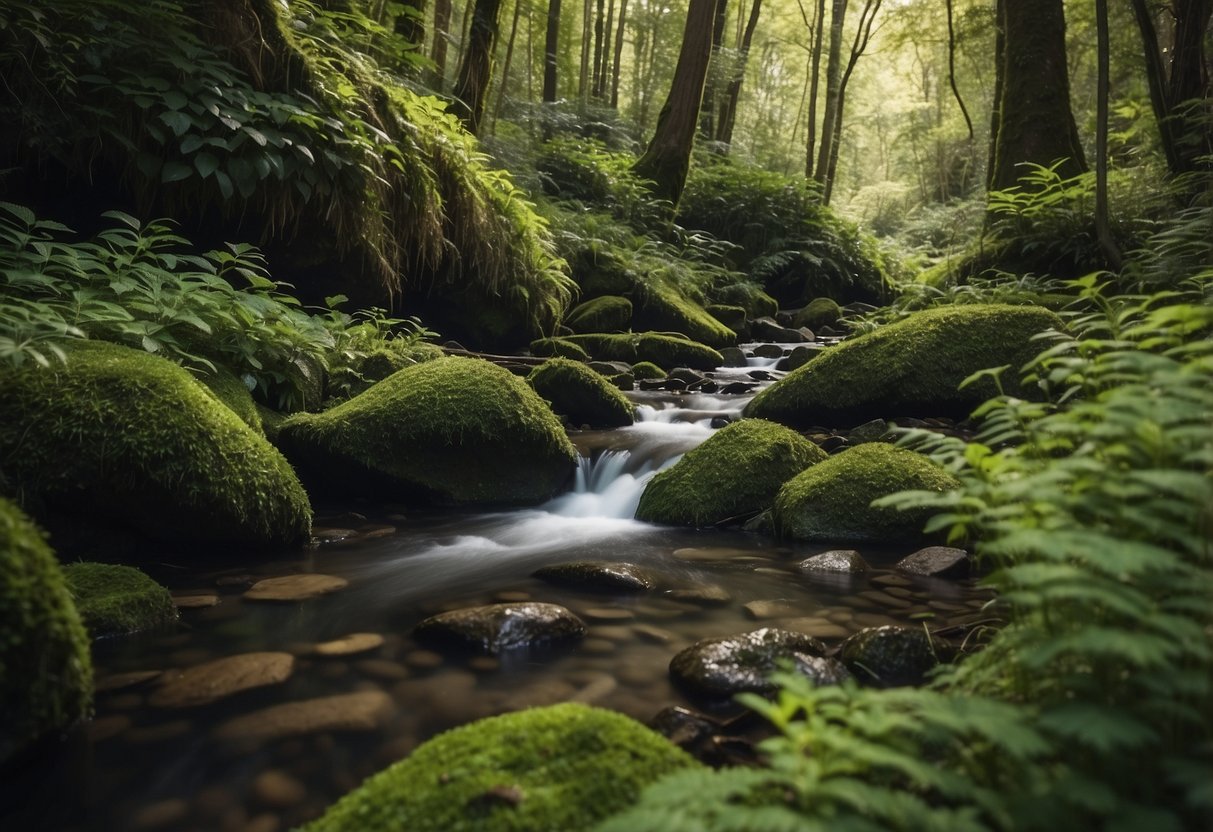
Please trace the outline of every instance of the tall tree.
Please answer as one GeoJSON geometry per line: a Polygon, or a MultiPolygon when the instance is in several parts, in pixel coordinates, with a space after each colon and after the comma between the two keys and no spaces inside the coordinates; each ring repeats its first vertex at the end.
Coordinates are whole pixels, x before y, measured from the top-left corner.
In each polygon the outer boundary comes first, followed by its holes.
{"type": "Polygon", "coordinates": [[[467,44],[453,93],[455,100],[453,110],[463,121],[470,133],[477,134],[484,114],[487,93],[491,78],[494,46],[498,31],[498,17],[501,0],[475,0],[475,4],[467,44]]]}
{"type": "Polygon", "coordinates": [[[605,0],[597,0],[597,10],[594,21],[593,30],[593,50],[591,91],[589,95],[593,98],[598,98],[600,94],[603,69],[603,47],[605,20],[605,0]]]}
{"type": "Polygon", "coordinates": [[[557,100],[558,65],[558,57],[560,26],[561,0],[549,0],[545,41],[544,62],[544,73],[542,95],[543,102],[552,103],[557,100]]]}
{"type": "Polygon", "coordinates": [[[715,120],[718,94],[717,88],[720,73],[724,31],[726,27],[728,12],[728,0],[718,0],[714,17],[709,73],[706,79],[700,118],[700,130],[707,139],[713,139],[717,128],[715,120]]]}
{"type": "Polygon", "coordinates": [[[494,112],[492,129],[495,135],[496,124],[499,119],[503,106],[514,50],[521,11],[526,0],[515,0],[510,33],[507,44],[506,53],[499,82],[498,94],[494,112]]]}
{"type": "Polygon", "coordinates": [[[626,17],[628,0],[620,0],[620,8],[614,47],[614,54],[612,70],[610,101],[610,107],[618,109],[619,90],[626,17]]]}
{"type": "Polygon", "coordinates": [[[1107,154],[1108,136],[1108,117],[1110,90],[1110,45],[1107,0],[1095,0],[1098,60],[1097,98],[1096,185],[1095,222],[1099,245],[1113,268],[1119,270],[1121,263],[1120,253],[1111,232],[1108,205],[1108,158],[1107,154]]]}
{"type": "Polygon", "coordinates": [[[719,115],[716,128],[715,139],[721,147],[726,149],[731,145],[736,118],[736,112],[741,89],[744,79],[753,36],[757,26],[763,0],[754,0],[740,44],[737,60],[735,64],[725,92],[719,105],[719,115]]]}
{"type": "Polygon", "coordinates": [[[441,94],[444,85],[449,37],[449,29],[452,13],[452,0],[435,0],[434,10],[433,37],[431,52],[431,56],[434,66],[430,80],[430,86],[441,94]]]}
{"type": "Polygon", "coordinates": [[[1061,160],[1059,174],[1064,177],[1086,172],[1087,167],[1070,104],[1063,0],[998,0],[997,23],[1002,46],[996,85],[999,97],[995,106],[996,114],[992,132],[992,164],[989,185],[995,191],[1018,185],[1025,162],[1048,167],[1061,160]]]}
{"type": "Polygon", "coordinates": [[[812,178],[817,134],[817,103],[819,91],[820,66],[824,40],[825,0],[818,0],[811,29],[813,40],[811,55],[810,90],[808,94],[809,109],[806,124],[807,128],[805,178],[812,178]]]}
{"type": "Polygon", "coordinates": [[[826,183],[836,130],[838,114],[842,73],[841,60],[841,51],[843,28],[848,0],[833,0],[831,14],[829,52],[827,64],[826,99],[821,131],[821,144],[816,165],[813,170],[813,179],[824,186],[826,183]]]}
{"type": "Polygon", "coordinates": [[[652,181],[654,195],[676,205],[685,185],[710,58],[716,0],[690,0],[682,44],[669,95],[659,115],[654,135],[645,152],[633,167],[639,176],[652,181]]]}
{"type": "Polygon", "coordinates": [[[584,0],[583,5],[582,32],[578,94],[582,109],[587,105],[590,91],[590,61],[591,29],[593,13],[592,0],[584,0]]]}
{"type": "Polygon", "coordinates": [[[847,89],[856,65],[866,50],[871,38],[875,19],[883,0],[865,0],[860,16],[847,64],[839,83],[837,107],[834,120],[834,132],[831,142],[830,157],[824,183],[823,201],[828,204],[831,198],[836,177],[847,89]]]}

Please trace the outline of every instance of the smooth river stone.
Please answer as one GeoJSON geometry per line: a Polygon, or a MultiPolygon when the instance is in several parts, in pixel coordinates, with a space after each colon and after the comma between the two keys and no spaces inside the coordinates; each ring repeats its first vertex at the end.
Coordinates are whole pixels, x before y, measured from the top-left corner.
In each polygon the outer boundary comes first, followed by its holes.
{"type": "Polygon", "coordinates": [[[765,599],[747,602],[743,607],[747,616],[755,620],[763,620],[775,618],[783,618],[801,615],[806,611],[803,604],[799,604],[783,599],[765,599]]]}
{"type": "Polygon", "coordinates": [[[357,654],[377,649],[384,644],[384,638],[381,634],[367,633],[355,633],[341,638],[315,645],[312,649],[315,654],[322,656],[345,656],[357,654]]]}
{"type": "Polygon", "coordinates": [[[932,546],[918,550],[897,563],[895,569],[911,574],[930,577],[964,577],[970,572],[970,558],[968,552],[962,549],[942,546],[932,546]]]}
{"type": "Polygon", "coordinates": [[[186,595],[172,595],[172,601],[178,610],[191,609],[199,609],[213,607],[219,604],[219,597],[215,594],[190,594],[186,595]]]}
{"type": "Polygon", "coordinates": [[[672,590],[666,593],[667,597],[676,600],[706,606],[721,606],[729,604],[733,598],[729,592],[721,586],[714,584],[704,584],[697,587],[672,590]]]}
{"type": "Polygon", "coordinates": [[[300,574],[270,578],[259,581],[244,593],[243,597],[248,600],[278,602],[294,602],[308,600],[346,588],[349,583],[346,579],[335,576],[319,574],[300,574]]]}
{"type": "Polygon", "coordinates": [[[97,681],[95,685],[95,691],[99,693],[116,691],[146,683],[160,676],[163,671],[155,670],[136,671],[112,674],[105,676],[97,681]]]}
{"type": "Polygon", "coordinates": [[[870,568],[857,550],[831,550],[815,555],[800,562],[797,566],[798,571],[809,573],[820,572],[831,573],[858,574],[867,572],[870,568]]]}
{"type": "Polygon", "coordinates": [[[260,742],[327,732],[375,731],[382,727],[394,711],[393,699],[381,690],[372,690],[280,704],[232,719],[219,726],[214,733],[217,738],[229,742],[251,741],[260,742]]]}
{"type": "Polygon", "coordinates": [[[246,690],[281,683],[291,676],[295,661],[291,654],[278,652],[256,652],[224,658],[182,670],[166,671],[159,686],[148,699],[152,706],[164,708],[181,708],[205,705],[246,690]]]}
{"type": "Polygon", "coordinates": [[[864,629],[848,638],[842,645],[839,655],[844,664],[863,682],[881,687],[889,687],[924,684],[928,673],[940,663],[930,638],[924,630],[890,625],[864,629]]]}
{"type": "Polygon", "coordinates": [[[851,676],[837,660],[823,657],[827,646],[810,635],[773,628],[764,628],[752,632],[730,637],[702,640],[680,652],[671,660],[669,668],[673,680],[690,695],[710,699],[726,699],[742,692],[771,693],[776,689],[769,677],[782,660],[790,661],[796,671],[812,679],[818,684],[838,684],[851,676]]]}
{"type": "Polygon", "coordinates": [[[257,801],[264,805],[275,808],[288,808],[302,802],[308,795],[306,786],[298,780],[285,772],[275,769],[270,769],[259,774],[252,783],[252,792],[257,801]]]}
{"type": "Polygon", "coordinates": [[[647,592],[653,588],[654,580],[649,572],[634,564],[629,563],[594,561],[583,561],[546,566],[534,572],[532,576],[556,585],[596,592],[629,594],[647,592]]]}
{"type": "Polygon", "coordinates": [[[414,629],[414,637],[420,642],[442,649],[469,649],[492,655],[517,649],[563,645],[579,641],[586,635],[586,624],[566,608],[553,604],[533,602],[511,604],[497,604],[468,608],[442,613],[424,620],[414,629]]]}

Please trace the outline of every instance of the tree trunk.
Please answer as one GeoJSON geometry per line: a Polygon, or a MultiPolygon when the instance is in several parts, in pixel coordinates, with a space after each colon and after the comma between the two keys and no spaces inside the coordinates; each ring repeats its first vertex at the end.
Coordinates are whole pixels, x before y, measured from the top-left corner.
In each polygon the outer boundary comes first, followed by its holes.
{"type": "Polygon", "coordinates": [[[434,28],[431,55],[434,66],[431,77],[430,86],[440,94],[444,86],[449,35],[448,31],[452,14],[452,0],[435,0],[434,13],[434,28]]]}
{"type": "Polygon", "coordinates": [[[807,126],[805,178],[812,178],[817,131],[817,103],[819,88],[820,65],[823,46],[824,30],[825,0],[818,0],[815,12],[814,32],[813,33],[814,41],[811,53],[811,61],[812,65],[810,78],[809,107],[806,125],[807,126]]]}
{"type": "Polygon", "coordinates": [[[1063,0],[1000,0],[1002,7],[1002,35],[1004,39],[1004,59],[998,68],[1001,75],[1001,96],[997,105],[998,117],[993,148],[993,172],[990,179],[990,188],[1000,190],[1016,186],[1023,172],[1022,164],[1029,163],[1047,167],[1064,159],[1057,171],[1061,177],[1070,177],[1083,173],[1087,168],[1070,105],[1063,0]]]}
{"type": "Polygon", "coordinates": [[[600,95],[603,67],[603,49],[605,5],[604,0],[597,0],[597,10],[593,27],[594,38],[593,43],[593,61],[591,91],[591,97],[597,99],[600,95]]]}
{"type": "Polygon", "coordinates": [[[955,61],[956,45],[955,41],[953,0],[946,0],[946,8],[948,31],[948,56],[949,82],[954,97],[961,111],[967,127],[968,139],[971,144],[974,140],[975,134],[972,120],[957,85],[955,69],[955,61]]]}
{"type": "Polygon", "coordinates": [[[588,102],[590,79],[589,75],[592,14],[592,0],[584,0],[583,5],[582,36],[580,59],[580,68],[578,90],[579,101],[583,112],[588,102]]]}
{"type": "Polygon", "coordinates": [[[524,0],[516,0],[513,14],[510,34],[508,39],[506,53],[499,82],[498,95],[493,117],[493,133],[495,134],[496,124],[500,117],[503,105],[515,44],[519,21],[524,0]]]}
{"type": "Polygon", "coordinates": [[[615,38],[610,100],[610,107],[618,109],[619,90],[627,6],[629,0],[620,0],[620,10],[615,38]]]}
{"type": "Polygon", "coordinates": [[[831,142],[830,157],[826,175],[823,201],[828,205],[832,195],[840,149],[843,119],[847,91],[851,77],[859,59],[864,53],[870,41],[874,22],[883,0],[865,0],[850,53],[849,59],[839,84],[837,109],[834,122],[834,132],[831,142]]]}
{"type": "Polygon", "coordinates": [[[559,30],[561,7],[561,0],[549,0],[544,57],[544,74],[542,94],[542,101],[548,103],[554,103],[557,99],[559,30]]]}
{"type": "Polygon", "coordinates": [[[731,145],[740,91],[744,80],[752,40],[759,18],[762,0],[753,0],[753,5],[743,34],[736,66],[720,106],[720,113],[715,140],[726,148],[731,145]]]}
{"type": "Polygon", "coordinates": [[[641,177],[652,181],[654,195],[676,206],[685,184],[711,52],[711,43],[716,0],[690,0],[683,40],[669,95],[659,115],[654,137],[633,169],[641,177]]]}
{"type": "Polygon", "coordinates": [[[711,53],[708,78],[706,78],[700,117],[700,131],[705,138],[712,139],[716,131],[715,115],[717,104],[717,94],[716,83],[719,73],[720,52],[723,45],[723,35],[727,20],[728,0],[718,0],[714,16],[711,53]],[[711,72],[714,67],[718,69],[716,73],[711,72]]]}
{"type": "Polygon", "coordinates": [[[604,29],[604,39],[601,47],[602,59],[602,69],[594,93],[596,99],[606,104],[608,100],[607,92],[609,80],[612,76],[612,65],[611,60],[613,52],[612,42],[615,8],[615,0],[608,0],[606,21],[604,29]]]}
{"type": "Polygon", "coordinates": [[[453,110],[463,121],[470,133],[477,134],[484,114],[486,95],[491,79],[493,50],[498,31],[498,16],[501,0],[475,0],[467,46],[453,93],[455,100],[453,110]]]}
{"type": "Polygon", "coordinates": [[[1107,178],[1108,174],[1108,129],[1110,54],[1107,0],[1095,0],[1097,35],[1097,123],[1096,158],[1095,162],[1096,178],[1095,219],[1098,242],[1111,267],[1117,271],[1121,265],[1121,256],[1111,232],[1109,215],[1107,178]]]}
{"type": "Polygon", "coordinates": [[[832,152],[838,114],[842,68],[841,63],[841,52],[842,32],[847,6],[847,0],[833,0],[831,15],[831,27],[827,70],[826,103],[821,132],[821,145],[813,177],[819,184],[825,186],[832,152]]]}

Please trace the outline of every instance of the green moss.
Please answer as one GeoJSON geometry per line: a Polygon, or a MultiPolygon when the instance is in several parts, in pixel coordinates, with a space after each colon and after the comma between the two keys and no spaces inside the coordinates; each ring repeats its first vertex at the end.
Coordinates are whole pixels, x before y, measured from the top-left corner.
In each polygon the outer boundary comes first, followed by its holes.
{"type": "Polygon", "coordinates": [[[4,728],[0,732],[0,765],[6,762],[27,744],[48,732],[62,729],[89,715],[91,710],[92,672],[88,637],[70,597],[58,564],[36,527],[12,504],[0,498],[0,708],[4,728]]]}
{"type": "Polygon", "coordinates": [[[409,342],[403,339],[383,342],[382,347],[353,355],[350,359],[333,360],[327,390],[329,396],[338,399],[347,399],[364,391],[377,382],[405,368],[443,357],[444,353],[437,345],[421,342],[409,342]]]}
{"type": "Polygon", "coordinates": [[[533,390],[506,370],[479,359],[448,357],[407,368],[385,379],[357,397],[319,414],[296,414],[282,425],[280,444],[306,477],[313,477],[318,485],[376,496],[412,497],[439,503],[534,503],[548,498],[562,486],[572,471],[576,454],[553,412],[533,390]]]}
{"type": "Polygon", "coordinates": [[[746,325],[747,312],[745,308],[740,306],[720,304],[712,304],[705,307],[705,311],[718,321],[736,333],[746,325]]]}
{"type": "Polygon", "coordinates": [[[750,282],[738,282],[718,288],[713,293],[713,298],[717,303],[722,304],[739,306],[745,309],[749,318],[774,317],[780,309],[777,301],[763,290],[758,284],[750,282]]]}
{"type": "Polygon", "coordinates": [[[812,330],[825,326],[832,326],[840,320],[843,313],[841,307],[831,298],[816,298],[801,310],[794,319],[794,326],[799,327],[806,327],[812,330]]]}
{"type": "Polygon", "coordinates": [[[634,317],[636,329],[679,332],[686,335],[693,340],[714,347],[728,346],[737,343],[736,333],[710,315],[702,306],[682,294],[676,287],[659,282],[653,282],[648,284],[638,285],[634,294],[636,300],[634,317]]]}
{"type": "Polygon", "coordinates": [[[531,372],[526,380],[538,394],[551,403],[555,412],[566,416],[574,426],[585,424],[595,427],[618,427],[632,424],[634,420],[632,405],[622,393],[605,379],[584,364],[567,359],[553,358],[531,372]]]}
{"type": "Polygon", "coordinates": [[[967,416],[971,410],[997,392],[989,378],[959,390],[961,382],[982,369],[1010,365],[1002,377],[1003,390],[1016,396],[1028,394],[1018,382],[1019,370],[1044,347],[1032,337],[1048,329],[1064,326],[1057,315],[1035,306],[967,305],[930,309],[866,335],[851,339],[833,348],[760,393],[745,409],[745,414],[795,426],[815,424],[856,424],[877,417],[916,416],[967,416]]]}
{"type": "Polygon", "coordinates": [[[636,285],[639,279],[637,275],[617,253],[608,249],[585,248],[571,258],[572,277],[580,288],[583,297],[590,298],[606,295],[621,295],[630,293],[636,285]]]}
{"type": "Polygon", "coordinates": [[[746,419],[728,425],[714,434],[700,446],[690,451],[675,466],[657,474],[643,492],[636,515],[637,519],[653,522],[695,526],[715,525],[731,519],[741,520],[769,507],[783,484],[806,468],[824,460],[827,455],[814,444],[788,428],[764,420],[746,419]]]}
{"type": "Polygon", "coordinates": [[[589,829],[603,819],[633,804],[644,787],[672,771],[699,766],[689,755],[640,723],[614,712],[569,703],[495,716],[451,730],[419,746],[410,756],[374,776],[307,827],[305,832],[453,832],[457,830],[539,832],[572,832],[589,829]]]}
{"type": "Polygon", "coordinates": [[[306,541],[310,534],[309,501],[286,459],[178,366],[148,353],[102,342],[82,342],[69,349],[67,364],[0,371],[0,466],[27,498],[66,513],[79,513],[132,527],[148,535],[178,541],[255,546],[294,544],[306,541]]]}
{"type": "Polygon", "coordinates": [[[581,304],[572,310],[565,318],[565,324],[576,333],[605,333],[626,331],[630,329],[633,312],[632,302],[622,297],[609,295],[595,298],[581,304]]]}
{"type": "Polygon", "coordinates": [[[900,511],[890,508],[872,508],[871,503],[877,499],[902,490],[946,491],[960,485],[954,477],[923,456],[885,444],[869,443],[849,449],[811,467],[785,484],[775,500],[774,521],[778,536],[800,540],[827,541],[884,541],[897,542],[921,537],[922,529],[930,514],[927,510],[900,511]]]}
{"type": "Polygon", "coordinates": [[[248,388],[240,378],[225,368],[217,367],[215,372],[197,377],[207,391],[213,394],[215,398],[230,409],[248,426],[258,433],[264,434],[262,423],[255,403],[248,388]]]}
{"type": "Polygon", "coordinates": [[[723,357],[710,347],[671,335],[652,333],[610,335],[594,334],[570,336],[566,339],[583,347],[596,359],[610,361],[623,361],[631,364],[647,361],[666,369],[681,367],[703,370],[711,370],[723,364],[723,357]]]}
{"type": "Polygon", "coordinates": [[[535,340],[530,345],[530,352],[537,357],[559,357],[584,362],[589,360],[589,354],[580,346],[564,338],[555,337],[535,340]]]}
{"type": "Polygon", "coordinates": [[[132,567],[92,563],[77,563],[64,566],[63,574],[84,624],[94,637],[126,634],[162,627],[177,620],[177,610],[168,591],[141,571],[132,567]]]}
{"type": "Polygon", "coordinates": [[[269,441],[276,442],[281,425],[288,417],[288,415],[271,409],[258,403],[256,406],[257,411],[264,434],[269,441]]]}
{"type": "Polygon", "coordinates": [[[665,378],[667,375],[666,371],[654,363],[647,361],[640,361],[633,365],[632,369],[635,380],[649,380],[665,378]]]}

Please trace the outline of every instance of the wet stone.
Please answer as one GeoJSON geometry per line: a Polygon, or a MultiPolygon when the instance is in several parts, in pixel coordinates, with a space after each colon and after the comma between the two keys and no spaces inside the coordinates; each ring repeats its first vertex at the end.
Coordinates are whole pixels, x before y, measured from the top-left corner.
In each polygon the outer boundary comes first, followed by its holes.
{"type": "Polygon", "coordinates": [[[897,609],[904,609],[913,605],[910,602],[893,596],[885,592],[877,590],[870,590],[858,593],[858,597],[870,602],[881,606],[885,606],[897,609]]]}
{"type": "Polygon", "coordinates": [[[379,730],[395,710],[391,697],[379,690],[373,690],[325,697],[276,705],[229,720],[218,727],[215,732],[216,738],[229,742],[261,742],[308,735],[335,732],[362,732],[379,730]]]}
{"type": "Polygon", "coordinates": [[[713,584],[704,584],[696,587],[672,590],[666,593],[667,597],[679,601],[705,606],[721,606],[726,605],[732,601],[732,597],[724,587],[713,584]]]}
{"type": "Polygon", "coordinates": [[[743,350],[736,347],[727,347],[720,350],[720,354],[724,360],[723,366],[730,368],[739,368],[747,366],[746,356],[743,350]]]}
{"type": "Polygon", "coordinates": [[[367,633],[356,633],[330,641],[316,644],[311,651],[320,656],[347,656],[371,651],[380,648],[384,643],[384,638],[381,634],[367,633]]]}
{"type": "Polygon", "coordinates": [[[209,608],[218,605],[220,600],[218,594],[188,594],[186,595],[172,595],[173,604],[180,610],[209,608]]]}
{"type": "Polygon", "coordinates": [[[414,629],[414,637],[419,641],[440,649],[461,649],[493,654],[519,649],[553,647],[581,641],[587,631],[584,622],[566,608],[553,604],[528,602],[515,604],[499,604],[475,607],[443,613],[424,620],[414,629]]]}
{"type": "Polygon", "coordinates": [[[244,593],[243,597],[248,600],[274,602],[295,602],[308,600],[346,588],[349,583],[346,579],[335,576],[319,574],[300,574],[270,578],[259,581],[244,593]]]}
{"type": "Polygon", "coordinates": [[[660,628],[645,624],[638,624],[632,628],[632,632],[637,639],[653,644],[665,644],[672,641],[677,637],[674,633],[660,628]]]}
{"type": "Polygon", "coordinates": [[[629,621],[635,619],[635,613],[626,609],[610,607],[586,608],[581,612],[584,617],[593,621],[629,621]]]}
{"type": "Polygon", "coordinates": [[[928,672],[938,665],[938,660],[930,638],[923,629],[894,626],[882,626],[862,630],[846,640],[840,649],[840,659],[855,676],[866,683],[881,687],[889,687],[924,684],[928,672]]]}
{"type": "Polygon", "coordinates": [[[547,566],[533,573],[534,577],[556,585],[596,592],[629,594],[646,592],[652,589],[655,583],[650,573],[633,564],[596,561],[583,561],[547,566]]]}
{"type": "Polygon", "coordinates": [[[313,527],[312,532],[312,540],[317,543],[337,543],[354,537],[358,534],[357,530],[346,528],[313,527]]]}
{"type": "Polygon", "coordinates": [[[798,615],[804,612],[803,606],[784,599],[773,599],[771,600],[757,600],[746,603],[743,608],[748,618],[756,620],[762,620],[774,618],[781,618],[798,615]]]}
{"type": "Polygon", "coordinates": [[[433,669],[441,666],[445,661],[441,654],[428,650],[416,650],[407,654],[404,659],[405,663],[409,666],[418,669],[433,669]]]}
{"type": "Polygon", "coordinates": [[[407,677],[408,672],[401,664],[385,659],[365,659],[354,663],[354,668],[363,675],[387,681],[396,681],[407,677]]]}
{"type": "Polygon", "coordinates": [[[649,723],[649,727],[661,734],[675,744],[685,748],[691,748],[713,735],[719,726],[704,716],[682,706],[667,706],[657,713],[649,723]]]}
{"type": "Polygon", "coordinates": [[[780,626],[789,630],[802,633],[821,639],[840,639],[848,637],[851,631],[840,624],[822,618],[811,617],[807,618],[789,619],[780,622],[780,626]]]}
{"type": "Polygon", "coordinates": [[[228,657],[192,667],[185,670],[165,671],[159,686],[150,696],[149,704],[162,708],[180,708],[201,706],[250,689],[282,683],[290,676],[294,668],[295,658],[288,653],[272,652],[257,652],[228,657]]]}
{"type": "Polygon", "coordinates": [[[867,572],[870,568],[857,550],[831,550],[810,557],[800,562],[796,567],[799,571],[807,573],[860,574],[867,572]]]}
{"type": "Polygon", "coordinates": [[[932,546],[918,550],[897,563],[895,568],[906,573],[922,576],[948,578],[968,576],[971,564],[968,552],[962,549],[940,546],[932,546]]]}
{"type": "Polygon", "coordinates": [[[884,586],[901,587],[909,587],[914,585],[912,581],[896,575],[881,575],[871,579],[872,583],[884,586]]]}
{"type": "Polygon", "coordinates": [[[136,671],[112,674],[101,678],[95,685],[95,692],[102,693],[116,691],[140,685],[155,679],[161,675],[161,671],[156,670],[136,671]]]}
{"type": "Polygon", "coordinates": [[[189,803],[182,799],[170,799],[148,805],[137,811],[131,819],[131,828],[138,831],[162,829],[178,825],[186,820],[189,814],[189,803]]]}
{"type": "Polygon", "coordinates": [[[889,434],[889,425],[884,419],[875,419],[852,429],[848,432],[848,440],[853,445],[882,441],[889,434]]]}
{"type": "Polygon", "coordinates": [[[741,558],[753,559],[754,551],[744,549],[721,547],[689,547],[674,550],[672,556],[676,559],[685,561],[698,562],[732,561],[741,558]]]}
{"type": "Polygon", "coordinates": [[[258,802],[266,806],[276,808],[288,808],[302,802],[307,796],[307,790],[303,783],[281,770],[271,769],[262,772],[254,780],[252,786],[252,794],[258,802]]]}
{"type": "Polygon", "coordinates": [[[378,539],[390,536],[397,532],[397,527],[389,525],[380,525],[359,530],[359,537],[364,540],[378,539]]]}
{"type": "Polygon", "coordinates": [[[833,659],[823,658],[827,648],[822,642],[808,635],[775,628],[764,628],[749,633],[723,638],[705,639],[678,653],[670,663],[671,678],[689,695],[710,699],[725,699],[742,692],[771,693],[775,688],[769,677],[781,660],[790,661],[794,669],[812,679],[818,684],[836,684],[851,676],[844,667],[833,659]]]}

